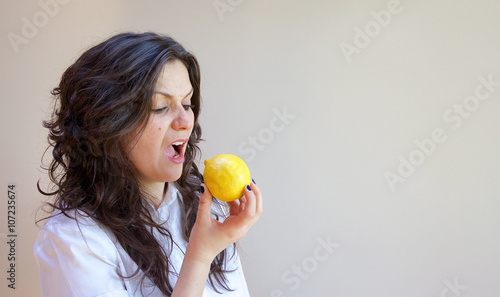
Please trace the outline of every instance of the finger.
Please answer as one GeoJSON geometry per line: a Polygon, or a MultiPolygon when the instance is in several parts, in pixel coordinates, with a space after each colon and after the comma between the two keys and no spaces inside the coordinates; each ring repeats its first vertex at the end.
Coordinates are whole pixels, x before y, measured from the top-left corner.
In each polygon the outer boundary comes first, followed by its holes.
{"type": "Polygon", "coordinates": [[[240,202],[240,203],[244,203],[248,201],[247,200],[244,194],[243,196],[238,199],[240,202]]]}
{"type": "Polygon", "coordinates": [[[251,217],[255,215],[256,209],[256,199],[255,194],[249,184],[245,187],[245,191],[244,194],[247,201],[245,204],[243,212],[246,214],[244,215],[251,217]]]}
{"type": "Polygon", "coordinates": [[[200,186],[200,195],[197,217],[197,221],[198,219],[203,221],[210,220],[211,216],[211,212],[212,196],[206,185],[202,183],[200,186]]]}
{"type": "Polygon", "coordinates": [[[263,212],[263,203],[261,191],[260,189],[252,179],[251,188],[255,195],[256,199],[256,212],[260,214],[263,212]]]}
{"type": "Polygon", "coordinates": [[[239,197],[239,212],[241,212],[245,209],[247,201],[247,199],[244,194],[240,199],[239,197]]]}
{"type": "Polygon", "coordinates": [[[240,229],[240,231],[247,230],[256,222],[260,214],[256,216],[256,199],[255,195],[252,191],[251,187],[249,185],[245,186],[244,194],[246,202],[241,204],[244,204],[244,210],[236,214],[233,214],[224,221],[225,227],[236,229],[240,229]]]}
{"type": "Polygon", "coordinates": [[[248,186],[245,186],[244,194],[246,202],[245,203],[241,203],[243,197],[237,200],[228,203],[232,209],[231,216],[227,218],[224,222],[226,226],[230,225],[236,228],[240,228],[248,225],[252,216],[248,209],[248,206],[253,200],[255,205],[255,198],[251,198],[250,196],[254,196],[250,189],[252,189],[248,186]]]}
{"type": "Polygon", "coordinates": [[[241,204],[238,200],[234,200],[234,201],[227,202],[227,203],[229,207],[229,214],[232,215],[237,215],[240,211],[240,204],[241,204]]]}

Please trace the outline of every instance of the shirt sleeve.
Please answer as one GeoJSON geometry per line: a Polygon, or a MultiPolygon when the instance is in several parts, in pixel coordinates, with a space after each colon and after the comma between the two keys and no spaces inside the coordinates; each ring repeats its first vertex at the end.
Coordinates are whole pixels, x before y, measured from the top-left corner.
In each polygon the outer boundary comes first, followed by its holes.
{"type": "MultiPolygon", "coordinates": [[[[225,291],[220,285],[218,290],[225,293],[219,296],[249,297],[250,296],[245,277],[243,271],[242,267],[239,252],[235,246],[231,245],[226,248],[228,257],[226,260],[226,269],[230,272],[227,272],[226,277],[227,277],[229,286],[233,291],[229,292],[225,291]]],[[[219,215],[219,221],[223,222],[229,215],[229,211],[224,203],[214,206],[215,202],[212,206],[213,212],[219,215]]]]}
{"type": "MultiPolygon", "coordinates": [[[[234,284],[237,288],[234,292],[234,296],[241,297],[250,297],[249,291],[247,285],[242,266],[241,261],[238,250],[236,250],[236,254],[232,258],[228,260],[228,269],[234,269],[235,271],[229,273],[230,284],[234,284]]],[[[233,246],[228,249],[229,255],[232,255],[233,246]]]]}
{"type": "Polygon", "coordinates": [[[39,277],[42,290],[42,296],[47,297],[129,297],[120,275],[120,260],[115,245],[107,235],[92,220],[79,220],[78,222],[62,215],[49,219],[37,237],[34,249],[34,253],[39,266],[39,277]]]}

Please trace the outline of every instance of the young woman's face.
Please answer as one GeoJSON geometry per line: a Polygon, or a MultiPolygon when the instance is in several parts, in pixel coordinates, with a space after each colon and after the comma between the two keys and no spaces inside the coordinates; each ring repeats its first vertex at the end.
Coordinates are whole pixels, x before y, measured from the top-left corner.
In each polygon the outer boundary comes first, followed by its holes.
{"type": "Polygon", "coordinates": [[[132,142],[132,148],[130,158],[138,172],[138,178],[142,185],[149,186],[156,183],[174,181],[180,178],[182,171],[185,150],[194,125],[194,114],[190,104],[193,90],[186,67],[181,61],[175,60],[166,63],[163,67],[154,91],[151,116],[144,130],[139,136],[138,140],[132,142]]]}

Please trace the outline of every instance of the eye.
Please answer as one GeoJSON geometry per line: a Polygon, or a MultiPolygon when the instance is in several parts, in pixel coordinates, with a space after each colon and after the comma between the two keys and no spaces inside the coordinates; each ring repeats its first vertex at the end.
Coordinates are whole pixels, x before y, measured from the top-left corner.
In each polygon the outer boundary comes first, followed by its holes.
{"type": "Polygon", "coordinates": [[[168,108],[169,107],[165,106],[164,107],[156,109],[153,109],[153,112],[159,114],[164,112],[168,110],[168,108]]]}
{"type": "Polygon", "coordinates": [[[190,109],[193,109],[194,107],[194,105],[190,104],[186,104],[188,105],[183,105],[184,110],[186,110],[186,111],[190,109]]]}

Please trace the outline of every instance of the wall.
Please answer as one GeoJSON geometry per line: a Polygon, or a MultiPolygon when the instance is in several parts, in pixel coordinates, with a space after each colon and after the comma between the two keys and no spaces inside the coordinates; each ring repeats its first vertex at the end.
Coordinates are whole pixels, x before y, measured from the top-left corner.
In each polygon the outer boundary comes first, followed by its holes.
{"type": "Polygon", "coordinates": [[[261,1],[239,0],[182,1],[166,0],[135,1],[57,0],[24,1],[0,0],[1,45],[0,102],[1,194],[0,296],[40,296],[36,264],[31,251],[39,228],[33,223],[42,200],[36,189],[37,180],[47,183],[39,164],[46,146],[46,133],[40,122],[50,114],[50,92],[64,71],[88,46],[121,31],[156,31],[171,35],[196,54],[202,67],[204,144],[202,160],[220,153],[234,153],[245,159],[265,195],[265,214],[241,243],[243,264],[252,296],[500,296],[500,216],[500,193],[498,182],[500,175],[500,54],[500,1],[415,1],[407,0],[345,1],[261,1]],[[16,220],[13,232],[8,231],[8,184],[15,183],[16,220]],[[8,288],[9,252],[9,235],[15,235],[15,290],[8,288]]]}

